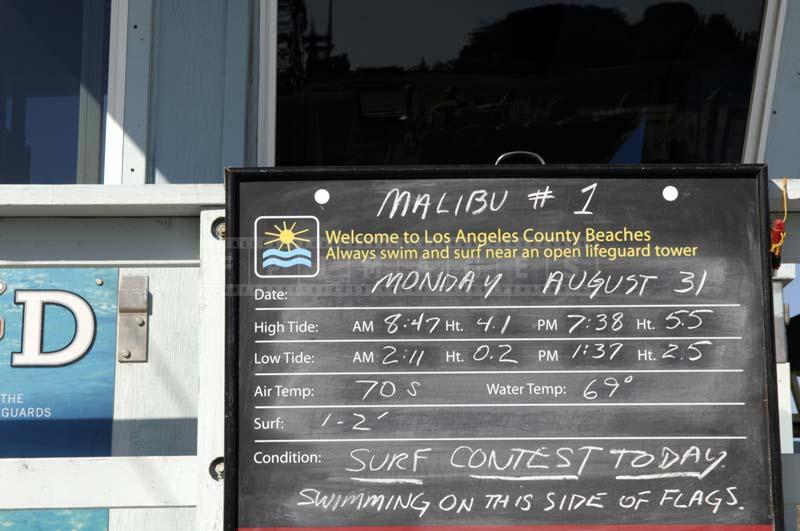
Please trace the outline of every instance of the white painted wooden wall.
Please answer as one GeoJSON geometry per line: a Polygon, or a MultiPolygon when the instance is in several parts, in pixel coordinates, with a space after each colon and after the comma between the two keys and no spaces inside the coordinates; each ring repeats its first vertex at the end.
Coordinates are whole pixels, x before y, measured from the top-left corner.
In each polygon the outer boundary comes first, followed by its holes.
{"type": "Polygon", "coordinates": [[[149,358],[147,363],[116,364],[112,457],[63,459],[0,459],[0,476],[5,486],[0,492],[0,509],[39,508],[110,508],[109,531],[209,531],[222,529],[222,485],[207,473],[211,460],[223,455],[224,325],[224,242],[211,236],[211,224],[224,214],[222,185],[187,185],[183,186],[153,186],[3,187],[0,202],[0,267],[118,267],[121,275],[147,275],[151,300],[149,324],[149,358]],[[48,246],[41,245],[42,234],[48,235],[48,246]]]}

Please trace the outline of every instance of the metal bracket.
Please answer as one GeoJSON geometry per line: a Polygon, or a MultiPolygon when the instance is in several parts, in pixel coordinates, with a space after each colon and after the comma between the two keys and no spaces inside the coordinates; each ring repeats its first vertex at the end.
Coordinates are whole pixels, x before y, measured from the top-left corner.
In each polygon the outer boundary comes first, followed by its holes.
{"type": "Polygon", "coordinates": [[[122,363],[135,362],[146,362],[148,357],[148,326],[149,322],[148,309],[148,297],[149,279],[145,276],[120,276],[118,295],[117,335],[117,351],[118,361],[122,363]]]}

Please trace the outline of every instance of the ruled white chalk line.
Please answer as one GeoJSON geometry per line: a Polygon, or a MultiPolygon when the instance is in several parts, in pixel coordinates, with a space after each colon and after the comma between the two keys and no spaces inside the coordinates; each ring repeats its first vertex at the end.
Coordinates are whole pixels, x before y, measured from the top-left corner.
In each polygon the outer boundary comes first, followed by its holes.
{"type": "Polygon", "coordinates": [[[592,437],[586,436],[564,437],[554,437],[541,436],[537,437],[420,437],[398,438],[345,438],[333,439],[329,438],[323,439],[255,439],[254,444],[279,444],[296,443],[300,444],[317,443],[391,443],[414,442],[456,442],[467,441],[490,442],[539,441],[649,441],[689,440],[747,440],[747,436],[618,436],[606,436],[592,437]]]}
{"type": "Polygon", "coordinates": [[[371,478],[351,477],[350,480],[362,483],[379,484],[404,484],[423,485],[423,481],[418,479],[402,478],[371,478]]]}
{"type": "Polygon", "coordinates": [[[546,404],[536,403],[505,403],[471,404],[359,404],[291,405],[253,406],[257,409],[350,409],[375,408],[385,409],[396,408],[450,408],[511,407],[648,407],[671,406],[744,406],[746,402],[687,402],[645,403],[550,403],[546,404]]]}
{"type": "Polygon", "coordinates": [[[623,374],[636,373],[743,373],[744,369],[633,369],[629,370],[519,370],[497,371],[392,371],[348,372],[264,372],[254,373],[254,376],[346,376],[369,375],[472,375],[499,374],[582,374],[605,373],[623,374]]]}
{"type": "Polygon", "coordinates": [[[279,343],[283,344],[294,343],[392,343],[414,342],[418,343],[441,342],[523,342],[530,341],[539,342],[572,341],[596,342],[601,341],[650,341],[681,340],[741,340],[743,336],[682,336],[660,337],[567,337],[517,338],[413,338],[337,339],[283,339],[255,340],[255,344],[264,344],[279,343]]]}
{"type": "Polygon", "coordinates": [[[683,308],[724,307],[741,307],[740,303],[721,303],[701,304],[693,303],[691,304],[595,304],[573,305],[475,305],[453,306],[354,306],[338,307],[334,306],[318,307],[256,307],[254,311],[328,311],[351,310],[438,310],[461,309],[547,309],[551,308],[558,309],[605,308],[670,308],[674,307],[683,308]]]}
{"type": "Polygon", "coordinates": [[[475,479],[480,479],[504,481],[517,482],[542,481],[576,480],[580,477],[576,475],[555,475],[549,476],[545,475],[529,476],[508,476],[486,475],[482,475],[470,474],[469,477],[475,479]]]}

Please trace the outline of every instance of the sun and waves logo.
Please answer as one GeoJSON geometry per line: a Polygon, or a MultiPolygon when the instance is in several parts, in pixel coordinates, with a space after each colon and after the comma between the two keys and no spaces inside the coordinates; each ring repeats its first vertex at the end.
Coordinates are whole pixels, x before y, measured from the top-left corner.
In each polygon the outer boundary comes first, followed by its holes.
{"type": "Polygon", "coordinates": [[[319,273],[319,219],[313,216],[262,216],[255,220],[255,273],[260,278],[281,278],[314,277],[319,273]]]}

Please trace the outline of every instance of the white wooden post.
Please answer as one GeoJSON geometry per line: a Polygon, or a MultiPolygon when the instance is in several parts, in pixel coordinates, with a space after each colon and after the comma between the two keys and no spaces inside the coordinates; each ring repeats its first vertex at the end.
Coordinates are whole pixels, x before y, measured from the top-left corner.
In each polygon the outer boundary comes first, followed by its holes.
{"type": "Polygon", "coordinates": [[[223,527],[223,482],[213,479],[208,469],[213,460],[224,455],[224,385],[225,361],[225,240],[216,238],[211,231],[215,220],[224,217],[224,209],[207,209],[200,213],[200,264],[199,335],[199,358],[198,447],[198,469],[197,473],[198,503],[195,515],[195,529],[199,531],[220,531],[223,527]]]}

